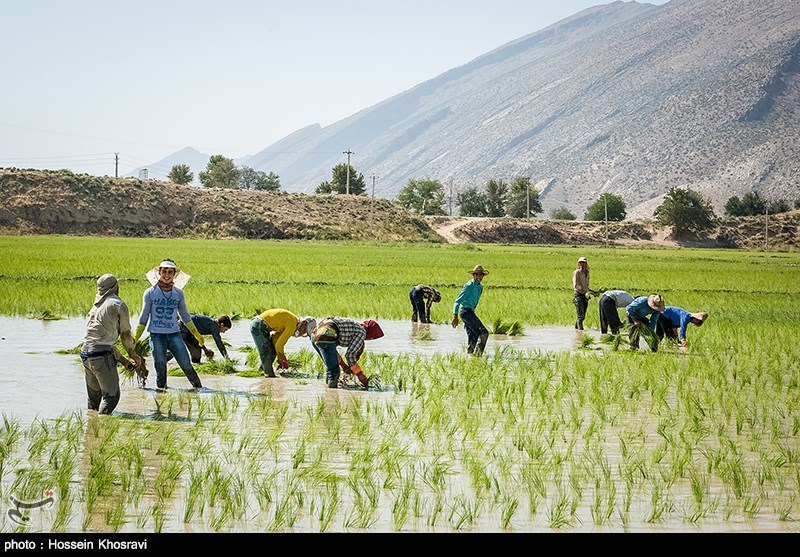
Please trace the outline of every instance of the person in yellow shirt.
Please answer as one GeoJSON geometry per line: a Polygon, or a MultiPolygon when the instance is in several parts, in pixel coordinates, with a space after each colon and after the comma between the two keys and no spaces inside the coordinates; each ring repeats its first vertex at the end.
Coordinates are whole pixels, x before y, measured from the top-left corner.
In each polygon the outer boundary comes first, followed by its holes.
{"type": "Polygon", "coordinates": [[[259,355],[262,371],[268,377],[276,377],[273,365],[277,357],[280,368],[288,370],[288,362],[284,350],[287,340],[294,335],[298,324],[298,317],[290,311],[280,308],[266,310],[252,319],[250,327],[251,335],[259,355]]]}

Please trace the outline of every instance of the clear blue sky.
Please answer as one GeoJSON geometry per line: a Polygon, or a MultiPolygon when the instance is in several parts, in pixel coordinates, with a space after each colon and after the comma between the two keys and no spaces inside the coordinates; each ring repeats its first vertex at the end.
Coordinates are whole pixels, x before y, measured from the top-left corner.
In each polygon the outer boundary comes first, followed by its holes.
{"type": "MultiPolygon", "coordinates": [[[[298,129],[316,122],[325,127],[510,42],[603,1],[587,0],[301,0],[270,1],[142,0],[5,0],[0,3],[2,74],[0,97],[0,167],[61,168],[101,175],[114,175],[114,152],[120,153],[120,176],[190,145],[202,152],[236,158],[257,152],[298,129]]],[[[661,5],[667,0],[649,0],[661,5]]]]}

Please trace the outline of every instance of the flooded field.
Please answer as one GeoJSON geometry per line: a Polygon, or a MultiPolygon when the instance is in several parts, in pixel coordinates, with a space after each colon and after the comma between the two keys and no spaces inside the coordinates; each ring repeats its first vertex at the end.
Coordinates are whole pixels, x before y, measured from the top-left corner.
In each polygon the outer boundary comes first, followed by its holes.
{"type": "MultiPolygon", "coordinates": [[[[603,351],[579,349],[584,335],[599,340],[599,331],[576,331],[571,327],[528,328],[522,336],[491,335],[486,358],[465,358],[465,332],[445,324],[420,325],[382,320],[385,336],[366,345],[383,380],[380,388],[329,390],[313,375],[274,378],[203,375],[203,389],[193,392],[184,376],[169,376],[167,393],[156,393],[152,378],[144,390],[124,380],[120,403],[111,418],[86,411],[82,365],[77,355],[56,353],[76,347],[83,337],[84,319],[44,321],[0,317],[0,357],[4,363],[0,407],[6,419],[0,432],[2,496],[39,505],[24,512],[25,524],[4,511],[0,531],[161,532],[798,532],[797,445],[792,437],[761,450],[756,444],[769,435],[754,422],[735,427],[748,440],[731,444],[732,433],[706,423],[707,415],[679,421],[675,414],[677,393],[654,376],[640,384],[627,382],[636,374],[603,367],[603,351]],[[556,363],[570,372],[555,373],[556,363]]],[[[252,346],[247,319],[222,336],[243,370],[246,347],[252,346]]],[[[289,355],[308,347],[308,340],[292,338],[286,348],[289,355]]],[[[322,362],[314,357],[307,365],[322,373],[322,362]]],[[[781,425],[773,422],[772,436],[778,438],[781,425]]]]}

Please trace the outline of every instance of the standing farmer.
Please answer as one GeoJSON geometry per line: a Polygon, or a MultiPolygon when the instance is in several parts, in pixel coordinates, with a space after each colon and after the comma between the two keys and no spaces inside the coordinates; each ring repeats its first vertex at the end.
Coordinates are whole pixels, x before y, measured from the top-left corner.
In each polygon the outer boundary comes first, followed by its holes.
{"type": "Polygon", "coordinates": [[[179,318],[196,338],[200,347],[204,347],[204,340],[192,320],[188,311],[183,291],[173,283],[181,271],[172,259],[164,259],[156,269],[157,282],[143,293],[142,311],[133,341],[138,341],[146,325],[150,336],[150,345],[156,371],[157,389],[167,389],[167,350],[171,352],[192,386],[197,389],[203,386],[192,364],[188,350],[180,333],[179,318]]]}
{"type": "Polygon", "coordinates": [[[480,265],[476,265],[470,272],[473,278],[464,284],[460,293],[455,300],[453,308],[453,318],[451,324],[453,328],[457,327],[460,316],[466,330],[468,339],[467,353],[479,356],[484,352],[488,337],[488,331],[476,314],[474,314],[483,290],[482,279],[490,273],[480,265]]]}
{"type": "Polygon", "coordinates": [[[439,291],[426,284],[418,284],[412,288],[409,294],[412,308],[412,322],[431,323],[430,316],[430,310],[432,303],[438,303],[441,299],[441,295],[439,291]]]}
{"type": "Polygon", "coordinates": [[[88,409],[97,410],[99,414],[111,414],[120,400],[119,376],[117,370],[117,362],[123,363],[127,369],[133,369],[141,365],[141,358],[135,352],[135,343],[131,334],[131,327],[128,306],[119,296],[119,286],[117,278],[111,274],[103,274],[97,281],[97,291],[93,306],[89,312],[85,336],[80,355],[83,363],[88,399],[88,409]],[[124,358],[116,346],[118,337],[131,359],[124,358]]]}
{"type": "Polygon", "coordinates": [[[589,276],[590,272],[586,257],[580,257],[577,263],[577,267],[572,274],[573,290],[574,288],[573,303],[576,308],[577,319],[575,325],[575,329],[580,330],[584,330],[583,323],[585,318],[590,296],[589,285],[589,276]]]}

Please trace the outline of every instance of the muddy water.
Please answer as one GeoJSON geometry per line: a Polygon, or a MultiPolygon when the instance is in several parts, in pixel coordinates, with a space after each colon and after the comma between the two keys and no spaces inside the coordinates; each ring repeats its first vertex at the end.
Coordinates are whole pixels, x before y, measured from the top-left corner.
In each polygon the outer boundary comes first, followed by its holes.
{"type": "MultiPolygon", "coordinates": [[[[80,358],[74,354],[61,354],[56,351],[73,349],[81,343],[85,330],[85,318],[44,321],[13,317],[0,317],[0,361],[4,362],[0,376],[0,412],[27,423],[36,418],[54,418],[66,411],[85,410],[85,386],[80,358]]],[[[373,354],[408,354],[424,356],[466,351],[466,333],[461,325],[455,329],[448,324],[414,324],[408,321],[380,320],[385,334],[383,338],[367,342],[366,349],[373,354]]],[[[573,350],[582,336],[571,327],[529,327],[522,336],[491,335],[486,348],[489,356],[505,347],[517,350],[534,350],[543,352],[573,350]]],[[[203,376],[204,386],[217,391],[256,392],[263,389],[263,380],[233,376],[203,376]]],[[[134,385],[123,383],[118,412],[145,413],[151,391],[137,389],[134,385]]],[[[222,337],[233,348],[230,355],[242,363],[246,359],[236,348],[253,346],[248,320],[239,320],[222,337]]],[[[294,385],[293,380],[280,381],[285,387],[316,397],[324,385],[294,385]]],[[[291,338],[286,345],[287,354],[310,348],[309,339],[291,338]]],[[[169,377],[168,383],[171,387],[189,388],[188,381],[183,377],[169,377]]],[[[207,336],[208,346],[217,352],[212,339],[207,336]]],[[[599,331],[581,331],[598,338],[599,331]]],[[[148,358],[148,367],[154,375],[152,359],[148,358]]],[[[155,380],[151,376],[150,387],[155,380]]]]}

